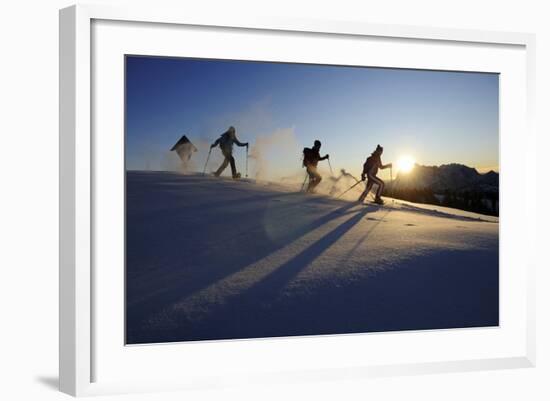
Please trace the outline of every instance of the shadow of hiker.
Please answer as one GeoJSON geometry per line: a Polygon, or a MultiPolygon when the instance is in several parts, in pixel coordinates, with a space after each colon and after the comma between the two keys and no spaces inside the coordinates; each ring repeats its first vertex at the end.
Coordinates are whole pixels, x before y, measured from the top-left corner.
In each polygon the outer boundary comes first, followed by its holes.
{"type": "Polygon", "coordinates": [[[369,212],[366,208],[355,212],[353,216],[343,222],[319,239],[312,243],[291,259],[283,263],[272,272],[247,289],[226,299],[221,303],[211,307],[205,320],[192,326],[184,319],[180,320],[178,327],[173,327],[168,331],[156,333],[158,341],[175,341],[179,339],[192,340],[206,340],[271,336],[289,335],[295,332],[296,327],[280,327],[277,318],[271,319],[275,316],[285,315],[291,311],[284,312],[280,306],[273,307],[282,291],[288,283],[302,271],[312,264],[316,259],[332,245],[336,243],[362,219],[369,212]]]}
{"type": "Polygon", "coordinates": [[[341,261],[344,263],[348,261],[351,257],[357,250],[367,239],[374,231],[378,226],[381,222],[383,222],[388,215],[393,209],[389,208],[380,218],[380,219],[373,224],[371,228],[367,230],[363,237],[359,239],[353,247],[348,253],[347,251],[346,257],[341,261]]]}
{"type": "Polygon", "coordinates": [[[254,298],[259,295],[268,299],[274,297],[289,282],[301,271],[311,264],[318,256],[335,243],[345,234],[355,226],[363,217],[367,212],[367,208],[360,211],[315,242],[310,245],[296,256],[282,265],[249,290],[248,295],[254,298]]]}
{"type": "MultiPolygon", "coordinates": [[[[135,343],[150,342],[151,338],[142,329],[142,322],[151,316],[181,299],[187,297],[196,292],[241,270],[252,263],[282,248],[292,242],[336,218],[352,212],[347,211],[357,205],[351,203],[347,203],[314,220],[302,224],[294,218],[293,222],[295,225],[294,229],[289,231],[283,241],[273,242],[268,237],[258,237],[258,242],[255,246],[257,253],[244,252],[236,259],[225,257],[223,261],[217,260],[215,256],[211,253],[201,261],[204,268],[194,270],[192,279],[190,279],[186,272],[179,269],[172,273],[171,279],[161,287],[150,293],[138,293],[132,286],[133,276],[128,276],[127,286],[128,294],[127,316],[128,342],[135,343]],[[211,266],[224,266],[222,268],[212,270],[211,266]]],[[[176,258],[179,248],[173,247],[171,253],[165,257],[176,258]]],[[[214,234],[219,235],[224,233],[217,233],[214,229],[214,234]]],[[[292,206],[287,204],[281,207],[287,207],[292,206]]],[[[227,242],[225,246],[231,246],[227,242]]],[[[161,339],[154,339],[155,342],[161,339]]]]}

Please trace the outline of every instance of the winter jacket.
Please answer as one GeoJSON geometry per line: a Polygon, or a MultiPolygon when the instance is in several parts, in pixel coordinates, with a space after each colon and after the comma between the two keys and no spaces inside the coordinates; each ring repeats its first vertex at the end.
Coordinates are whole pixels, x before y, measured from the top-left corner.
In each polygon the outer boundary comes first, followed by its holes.
{"type": "Polygon", "coordinates": [[[237,144],[239,146],[246,146],[246,143],[243,143],[239,141],[235,136],[233,139],[229,133],[224,133],[215,141],[213,145],[214,147],[218,145],[219,145],[221,149],[224,154],[232,154],[233,146],[233,144],[237,144]]]}
{"type": "Polygon", "coordinates": [[[381,160],[381,156],[378,154],[372,154],[370,157],[369,156],[363,166],[363,175],[368,176],[376,176],[378,172],[379,169],[384,169],[388,167],[390,165],[383,165],[381,160]]]}

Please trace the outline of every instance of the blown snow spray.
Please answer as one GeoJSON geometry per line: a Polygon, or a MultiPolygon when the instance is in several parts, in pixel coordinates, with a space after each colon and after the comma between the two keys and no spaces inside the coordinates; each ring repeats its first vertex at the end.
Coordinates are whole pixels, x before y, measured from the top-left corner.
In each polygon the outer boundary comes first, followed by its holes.
{"type": "Polygon", "coordinates": [[[308,173],[306,172],[304,180],[300,191],[302,191],[300,192],[304,191],[305,185],[308,177],[308,173]]]}

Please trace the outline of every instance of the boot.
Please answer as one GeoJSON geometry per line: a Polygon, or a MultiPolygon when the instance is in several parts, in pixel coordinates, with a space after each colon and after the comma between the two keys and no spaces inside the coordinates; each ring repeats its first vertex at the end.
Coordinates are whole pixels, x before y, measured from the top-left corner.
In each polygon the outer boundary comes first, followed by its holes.
{"type": "Polygon", "coordinates": [[[380,197],[376,197],[374,201],[374,203],[381,205],[385,204],[384,203],[383,199],[380,197]]]}

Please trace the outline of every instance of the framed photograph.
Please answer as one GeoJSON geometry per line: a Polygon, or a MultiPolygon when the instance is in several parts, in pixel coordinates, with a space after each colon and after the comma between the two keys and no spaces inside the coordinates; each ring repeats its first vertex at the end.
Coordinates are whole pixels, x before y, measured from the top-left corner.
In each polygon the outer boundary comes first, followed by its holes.
{"type": "Polygon", "coordinates": [[[535,211],[524,188],[535,188],[535,176],[528,173],[528,162],[535,154],[535,137],[531,127],[534,78],[534,36],[527,34],[376,25],[350,22],[263,19],[224,21],[215,17],[146,9],[117,9],[101,6],[74,6],[60,11],[60,389],[72,395],[207,388],[253,383],[275,383],[534,366],[534,229],[535,211]]]}

